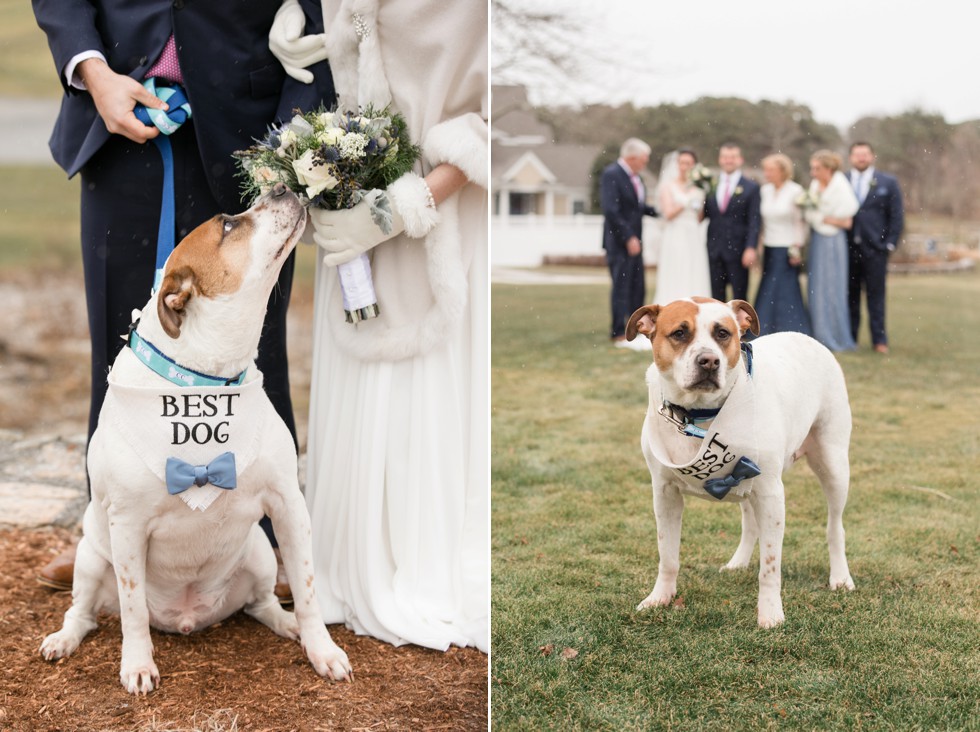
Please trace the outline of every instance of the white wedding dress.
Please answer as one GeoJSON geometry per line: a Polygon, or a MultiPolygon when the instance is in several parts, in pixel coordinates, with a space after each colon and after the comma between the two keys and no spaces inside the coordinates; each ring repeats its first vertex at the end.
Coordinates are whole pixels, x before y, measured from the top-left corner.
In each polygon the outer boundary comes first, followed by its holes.
{"type": "Polygon", "coordinates": [[[354,326],[344,322],[336,269],[319,263],[316,276],[315,332],[306,496],[312,520],[316,592],[327,623],[342,622],[357,632],[395,644],[411,643],[442,650],[452,645],[489,648],[489,514],[488,299],[486,65],[486,7],[438,0],[379,2],[375,0],[324,0],[331,68],[343,108],[374,102],[382,106],[389,89],[392,106],[406,117],[410,134],[423,145],[423,161],[417,172],[424,174],[443,161],[461,168],[471,182],[437,207],[442,220],[424,240],[400,236],[380,244],[370,253],[381,316],[354,326]]]}
{"type": "Polygon", "coordinates": [[[702,210],[705,194],[701,189],[693,186],[683,187],[674,180],[664,183],[662,195],[668,196],[677,204],[683,206],[683,210],[672,220],[664,220],[659,254],[654,303],[664,305],[674,300],[696,296],[711,297],[711,292],[706,237],[706,224],[698,221],[698,212],[702,210]]]}

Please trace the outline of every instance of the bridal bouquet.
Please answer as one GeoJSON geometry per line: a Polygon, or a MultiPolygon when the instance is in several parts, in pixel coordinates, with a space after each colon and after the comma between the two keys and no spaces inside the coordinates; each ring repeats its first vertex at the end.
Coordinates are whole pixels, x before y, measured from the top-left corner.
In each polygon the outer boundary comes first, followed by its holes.
{"type": "Polygon", "coordinates": [[[692,184],[707,193],[710,191],[714,183],[713,175],[707,167],[699,163],[692,168],[689,174],[689,179],[692,184]]]}
{"type": "MultiPolygon", "coordinates": [[[[252,201],[278,183],[283,183],[308,206],[336,210],[353,208],[373,189],[385,190],[388,185],[410,171],[420,156],[420,148],[411,141],[404,118],[399,114],[392,114],[387,107],[379,111],[368,107],[358,112],[316,110],[302,115],[298,109],[288,123],[270,128],[266,136],[248,149],[234,153],[239,166],[238,176],[242,178],[243,199],[252,201]]],[[[362,254],[356,259],[338,266],[347,321],[352,323],[379,315],[367,254],[362,254]]],[[[370,199],[372,219],[385,235],[391,233],[392,212],[389,197],[383,195],[370,199]]]]}
{"type": "Polygon", "coordinates": [[[819,204],[819,198],[817,194],[805,189],[795,200],[796,205],[801,208],[805,212],[809,210],[815,210],[819,204]]]}

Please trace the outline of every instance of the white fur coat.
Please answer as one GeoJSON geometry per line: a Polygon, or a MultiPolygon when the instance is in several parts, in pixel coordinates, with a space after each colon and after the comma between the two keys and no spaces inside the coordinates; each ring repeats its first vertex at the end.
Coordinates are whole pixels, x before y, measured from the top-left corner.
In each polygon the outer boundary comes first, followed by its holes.
{"type": "Polygon", "coordinates": [[[425,353],[459,326],[468,299],[467,272],[473,257],[486,257],[486,213],[488,180],[487,65],[486,23],[474,22],[474,16],[487,9],[471,2],[446,3],[440,0],[421,0],[411,3],[380,4],[378,0],[323,0],[327,48],[340,108],[390,104],[405,116],[410,134],[423,146],[422,176],[442,162],[452,163],[463,171],[471,183],[438,206],[440,221],[421,241],[404,234],[381,244],[372,252],[372,267],[381,316],[354,326],[345,323],[334,269],[319,265],[318,286],[331,287],[329,312],[321,313],[336,344],[361,360],[398,360],[425,353]],[[368,31],[359,37],[355,27],[356,17],[368,31]]]}

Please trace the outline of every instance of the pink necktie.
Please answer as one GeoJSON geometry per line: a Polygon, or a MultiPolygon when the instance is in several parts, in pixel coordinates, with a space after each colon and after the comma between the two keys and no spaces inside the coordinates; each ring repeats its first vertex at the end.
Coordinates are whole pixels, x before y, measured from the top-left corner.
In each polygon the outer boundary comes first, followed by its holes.
{"type": "Polygon", "coordinates": [[[720,209],[723,214],[726,211],[730,200],[731,194],[731,177],[726,177],[726,183],[723,195],[720,209]]]}
{"type": "Polygon", "coordinates": [[[638,175],[635,174],[631,176],[631,181],[633,185],[636,195],[638,201],[642,203],[642,188],[640,179],[638,175]]]}
{"type": "Polygon", "coordinates": [[[165,79],[179,84],[183,84],[183,79],[177,55],[174,36],[171,34],[159,58],[149,70],[146,74],[145,78],[156,77],[165,79]]]}

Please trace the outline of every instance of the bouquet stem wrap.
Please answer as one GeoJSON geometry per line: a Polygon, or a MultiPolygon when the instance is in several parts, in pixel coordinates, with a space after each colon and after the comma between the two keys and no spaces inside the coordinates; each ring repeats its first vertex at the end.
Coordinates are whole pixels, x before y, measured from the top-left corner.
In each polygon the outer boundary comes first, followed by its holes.
{"type": "MultiPolygon", "coordinates": [[[[380,192],[412,170],[420,156],[420,149],[410,138],[404,117],[388,108],[378,110],[370,106],[356,111],[328,111],[322,108],[304,114],[298,109],[290,122],[272,127],[264,138],[248,149],[236,152],[244,199],[253,200],[277,183],[283,183],[309,206],[310,210],[341,211],[352,209],[365,199],[369,201],[372,221],[383,234],[391,234],[392,211],[387,199],[380,192]]],[[[346,321],[353,324],[380,315],[368,256],[363,254],[338,266],[346,321]]]]}
{"type": "Polygon", "coordinates": [[[380,314],[373,283],[370,260],[367,254],[362,254],[358,257],[337,267],[343,297],[344,309],[346,322],[355,324],[361,321],[376,317],[380,314]]]}

